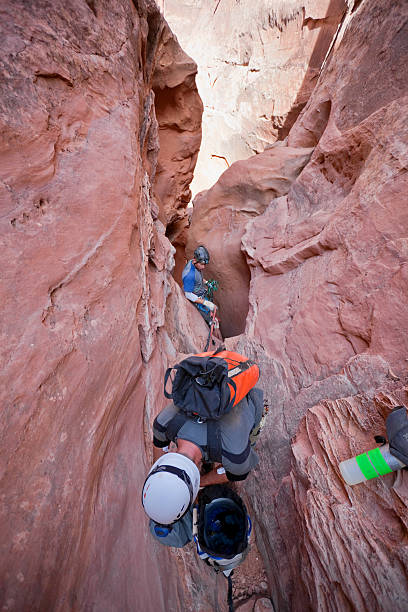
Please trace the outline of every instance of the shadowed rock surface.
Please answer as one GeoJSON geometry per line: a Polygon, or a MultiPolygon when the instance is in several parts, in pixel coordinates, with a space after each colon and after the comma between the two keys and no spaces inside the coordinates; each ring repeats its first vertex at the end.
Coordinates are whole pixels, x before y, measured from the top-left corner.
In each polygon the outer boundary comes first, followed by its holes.
{"type": "Polygon", "coordinates": [[[186,253],[188,258],[192,257],[197,244],[204,244],[209,250],[211,259],[205,273],[208,278],[215,278],[220,284],[220,307],[221,329],[224,336],[234,336],[244,331],[248,308],[248,296],[250,276],[249,268],[241,251],[241,240],[248,220],[262,214],[272,199],[287,193],[291,185],[308,161],[313,149],[292,148],[280,146],[275,146],[245,161],[235,162],[220,178],[212,188],[197,195],[194,201],[194,207],[187,242],[186,253]]]}
{"type": "Polygon", "coordinates": [[[201,100],[197,93],[195,78],[197,67],[194,61],[187,57],[167,25],[162,25],[163,31],[157,52],[152,84],[154,93],[154,106],[158,125],[160,145],[154,182],[154,194],[160,210],[159,216],[172,240],[176,240],[178,233],[184,228],[185,210],[191,198],[190,185],[201,141],[201,120],[203,109],[201,100]]]}
{"type": "MultiPolygon", "coordinates": [[[[2,264],[1,285],[1,513],[0,599],[2,610],[164,610],[169,601],[175,610],[190,606],[190,596],[167,551],[159,549],[149,538],[139,496],[150,456],[146,460],[145,443],[154,415],[163,405],[162,378],[169,361],[177,358],[177,351],[196,351],[203,348],[208,329],[197,311],[185,301],[170,275],[174,253],[158,215],[167,222],[171,215],[169,197],[179,217],[186,173],[191,171],[199,144],[201,104],[194,85],[195,64],[181,50],[153,2],[112,2],[71,0],[67,2],[8,2],[0,6],[2,59],[0,115],[1,219],[2,264]],[[174,160],[167,159],[174,181],[167,187],[155,185],[161,200],[157,203],[152,194],[161,133],[169,119],[160,104],[158,129],[153,88],[159,93],[176,89],[179,106],[189,109],[177,119],[177,132],[172,135],[174,150],[182,150],[188,168],[174,168],[174,160]],[[169,325],[165,326],[166,308],[172,310],[172,303],[183,324],[175,326],[174,312],[168,315],[169,325]]],[[[166,173],[165,146],[159,160],[160,178],[166,173]]]]}

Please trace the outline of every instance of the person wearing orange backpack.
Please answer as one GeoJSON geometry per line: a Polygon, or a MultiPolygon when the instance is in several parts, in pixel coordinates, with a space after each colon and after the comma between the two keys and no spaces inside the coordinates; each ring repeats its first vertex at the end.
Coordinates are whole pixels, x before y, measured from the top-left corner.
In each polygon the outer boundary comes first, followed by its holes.
{"type": "Polygon", "coordinates": [[[258,463],[258,457],[252,445],[251,435],[258,432],[264,410],[263,391],[255,386],[259,377],[259,367],[241,355],[228,351],[220,350],[215,353],[206,353],[188,358],[176,366],[176,372],[171,395],[166,390],[169,370],[165,378],[165,395],[174,400],[160,412],[153,424],[153,454],[155,462],[148,474],[143,487],[142,502],[145,512],[157,525],[167,527],[182,519],[192,506],[200,487],[245,479],[258,463]],[[207,473],[201,475],[203,464],[211,463],[215,466],[207,473]],[[177,448],[172,452],[166,452],[171,441],[177,448]]]}

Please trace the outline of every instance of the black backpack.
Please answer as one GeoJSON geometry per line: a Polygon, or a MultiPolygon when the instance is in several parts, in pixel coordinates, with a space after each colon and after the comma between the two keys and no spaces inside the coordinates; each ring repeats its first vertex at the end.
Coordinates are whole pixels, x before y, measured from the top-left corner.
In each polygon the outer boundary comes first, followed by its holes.
{"type": "Polygon", "coordinates": [[[188,416],[200,417],[203,421],[208,419],[217,420],[230,411],[234,403],[236,392],[236,386],[234,381],[228,378],[228,365],[224,360],[214,355],[204,357],[194,354],[166,371],[164,382],[164,393],[166,397],[173,400],[174,404],[188,416]],[[165,389],[170,375],[173,368],[176,372],[171,394],[165,389]],[[231,396],[228,381],[234,390],[233,398],[231,396]]]}
{"type": "Polygon", "coordinates": [[[220,434],[217,421],[230,411],[249,391],[259,379],[259,368],[254,362],[239,354],[226,350],[222,347],[213,353],[205,353],[188,357],[172,368],[167,369],[164,380],[164,393],[167,398],[173,400],[179,411],[169,422],[166,427],[167,438],[173,441],[188,418],[195,418],[201,422],[207,422],[208,455],[211,461],[221,462],[221,450],[220,434]],[[167,383],[173,368],[176,372],[173,382],[171,394],[166,389],[167,383]]]}

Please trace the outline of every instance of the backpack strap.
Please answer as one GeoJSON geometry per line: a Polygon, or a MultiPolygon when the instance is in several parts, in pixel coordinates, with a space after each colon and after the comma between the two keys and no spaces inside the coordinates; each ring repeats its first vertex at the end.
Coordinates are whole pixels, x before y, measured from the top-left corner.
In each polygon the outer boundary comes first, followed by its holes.
{"type": "Polygon", "coordinates": [[[166,388],[167,382],[172,370],[176,368],[169,367],[166,371],[164,379],[164,394],[166,398],[171,399],[172,399],[172,394],[169,394],[166,390],[166,388]]]}
{"type": "Polygon", "coordinates": [[[188,419],[187,415],[180,411],[166,424],[166,435],[167,439],[172,441],[176,438],[178,433],[182,426],[186,423],[188,419]]]}
{"type": "Polygon", "coordinates": [[[234,394],[229,403],[228,408],[226,411],[227,412],[231,411],[230,410],[234,405],[237,393],[237,389],[235,381],[234,382],[233,378],[228,378],[228,385],[229,385],[233,388],[234,394]]]}
{"type": "Polygon", "coordinates": [[[210,461],[222,463],[222,449],[220,432],[219,423],[214,420],[207,420],[207,450],[210,461]]]}

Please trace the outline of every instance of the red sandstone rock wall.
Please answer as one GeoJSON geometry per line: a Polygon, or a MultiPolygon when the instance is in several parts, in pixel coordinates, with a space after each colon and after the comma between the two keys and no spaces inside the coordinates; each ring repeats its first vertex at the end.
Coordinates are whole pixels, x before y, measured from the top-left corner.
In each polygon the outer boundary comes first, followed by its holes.
{"type": "MultiPolygon", "coordinates": [[[[406,206],[408,157],[407,152],[407,3],[400,1],[386,7],[378,0],[350,4],[350,9],[315,90],[288,137],[289,147],[316,147],[310,159],[285,196],[272,199],[264,212],[247,222],[241,244],[251,271],[248,317],[244,334],[226,343],[259,360],[262,371],[261,381],[271,408],[269,422],[259,443],[260,469],[244,484],[256,518],[258,545],[262,553],[276,610],[407,610],[408,602],[407,526],[408,472],[404,471],[351,488],[340,479],[338,462],[374,446],[373,434],[385,434],[385,418],[393,404],[408,403],[408,360],[407,251],[408,220],[406,206]]],[[[213,258],[226,257],[224,250],[213,247],[213,258]]]]}
{"type": "Polygon", "coordinates": [[[193,194],[209,188],[232,163],[263,151],[270,144],[285,137],[308,99],[317,81],[321,66],[347,5],[346,0],[253,0],[249,1],[229,0],[159,0],[159,4],[172,29],[178,37],[183,48],[198,64],[197,85],[204,104],[203,127],[203,140],[192,185],[193,194]]]}
{"type": "Polygon", "coordinates": [[[162,34],[157,54],[153,79],[154,103],[159,132],[160,146],[154,184],[154,194],[160,210],[159,218],[167,228],[167,235],[175,241],[185,225],[185,209],[191,198],[189,186],[193,178],[193,174],[201,141],[201,121],[203,106],[197,91],[195,80],[197,69],[195,62],[186,56],[170,29],[166,26],[162,34]]]}
{"type": "MultiPolygon", "coordinates": [[[[172,144],[189,166],[174,172],[174,186],[156,188],[170,218],[169,194],[176,199],[187,187],[199,143],[201,104],[194,87],[194,64],[178,47],[153,1],[70,0],[66,2],[5,2],[0,7],[2,62],[0,113],[0,230],[2,249],[1,294],[1,423],[0,598],[2,610],[147,610],[184,609],[190,598],[167,551],[152,543],[140,505],[140,491],[150,457],[145,458],[145,441],[154,415],[162,406],[162,373],[177,352],[202,349],[207,328],[194,308],[186,304],[170,275],[174,250],[166,238],[152,188],[162,125],[157,126],[154,92],[177,89],[178,105],[189,110],[178,121],[172,144]],[[165,312],[173,305],[184,325],[173,326],[174,314],[165,312]]],[[[159,162],[159,175],[166,165],[165,148],[159,162]]]]}
{"type": "MultiPolygon", "coordinates": [[[[161,220],[175,224],[167,233],[178,232],[183,213],[172,211],[170,196],[182,204],[198,140],[197,117],[190,115],[192,64],[187,57],[184,63],[152,1],[112,2],[70,0],[64,3],[11,3],[0,6],[4,68],[0,106],[2,283],[1,488],[1,606],[6,610],[209,610],[225,605],[225,580],[221,586],[210,569],[200,567],[191,549],[173,555],[150,540],[139,504],[140,490],[150,457],[144,450],[153,416],[162,405],[161,381],[166,364],[201,348],[208,329],[171,278],[172,252],[161,220]],[[156,192],[160,207],[152,194],[159,140],[152,90],[176,89],[179,108],[186,112],[186,131],[177,119],[172,133],[179,135],[183,162],[173,182],[174,160],[160,159],[156,192]],[[167,83],[157,58],[176,68],[167,83]],[[159,178],[168,171],[168,195],[159,178]]],[[[245,333],[227,343],[258,359],[271,413],[258,447],[262,463],[244,484],[252,504],[256,532],[276,610],[403,610],[407,609],[407,472],[397,474],[351,489],[340,480],[337,462],[373,445],[372,434],[384,432],[384,418],[393,404],[407,401],[406,214],[406,6],[401,0],[386,7],[378,0],[350,3],[350,8],[311,99],[289,135],[288,147],[269,150],[226,176],[241,179],[225,217],[233,219],[228,240],[231,248],[211,246],[214,262],[243,255],[238,280],[250,267],[249,311],[245,333]],[[257,159],[265,161],[269,174],[261,174],[257,159]],[[288,158],[295,166],[287,173],[288,158]]],[[[225,191],[225,178],[208,193],[221,215],[224,194],[234,192],[233,181],[225,191]]],[[[169,107],[164,107],[165,137],[173,127],[169,107]]]]}

